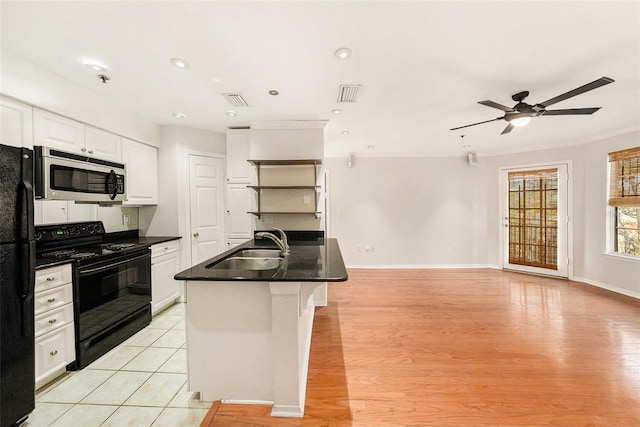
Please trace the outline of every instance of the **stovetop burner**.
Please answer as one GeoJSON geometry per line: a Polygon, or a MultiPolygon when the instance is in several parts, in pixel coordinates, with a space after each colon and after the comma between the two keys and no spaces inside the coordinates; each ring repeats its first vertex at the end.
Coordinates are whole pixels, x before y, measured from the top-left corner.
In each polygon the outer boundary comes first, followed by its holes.
{"type": "Polygon", "coordinates": [[[137,244],[133,243],[110,243],[112,244],[107,244],[103,245],[103,248],[108,249],[106,250],[117,251],[132,248],[138,246],[137,244]]]}
{"type": "Polygon", "coordinates": [[[73,254],[77,251],[73,250],[58,250],[60,251],[55,251],[42,254],[43,259],[44,258],[60,258],[68,256],[73,254]]]}
{"type": "Polygon", "coordinates": [[[97,253],[87,252],[82,252],[80,253],[75,253],[70,255],[69,257],[73,259],[80,259],[80,260],[97,256],[99,255],[97,253]]]}

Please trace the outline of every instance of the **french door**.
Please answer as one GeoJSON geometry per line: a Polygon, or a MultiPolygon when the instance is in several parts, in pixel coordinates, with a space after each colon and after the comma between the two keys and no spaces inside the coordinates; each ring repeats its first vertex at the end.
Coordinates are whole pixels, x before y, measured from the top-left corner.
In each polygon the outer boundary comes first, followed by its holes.
{"type": "Polygon", "coordinates": [[[509,169],[502,169],[502,207],[504,269],[563,277],[568,277],[568,164],[556,164],[529,168],[509,169]]]}

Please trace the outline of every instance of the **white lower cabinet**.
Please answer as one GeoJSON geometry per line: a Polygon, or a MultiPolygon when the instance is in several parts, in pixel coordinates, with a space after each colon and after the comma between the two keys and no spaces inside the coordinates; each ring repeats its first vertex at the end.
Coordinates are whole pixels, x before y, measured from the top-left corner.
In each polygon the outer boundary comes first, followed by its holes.
{"type": "Polygon", "coordinates": [[[65,372],[67,365],[75,361],[75,343],[72,275],[71,264],[66,264],[36,271],[35,293],[34,297],[35,321],[35,384],[36,390],[65,372]]]}
{"type": "Polygon", "coordinates": [[[180,271],[180,242],[176,240],[160,244],[152,245],[151,250],[152,257],[151,261],[152,289],[152,300],[151,304],[152,310],[152,315],[166,307],[182,296],[182,282],[174,280],[174,275],[180,271]]]}

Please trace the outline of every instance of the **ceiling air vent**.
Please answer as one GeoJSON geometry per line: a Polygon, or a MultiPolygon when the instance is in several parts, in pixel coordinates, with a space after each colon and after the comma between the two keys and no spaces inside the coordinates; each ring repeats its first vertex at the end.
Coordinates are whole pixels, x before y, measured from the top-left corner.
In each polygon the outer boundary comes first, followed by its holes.
{"type": "Polygon", "coordinates": [[[232,106],[237,107],[248,107],[248,104],[241,94],[237,93],[222,93],[223,96],[232,106]]]}
{"type": "Polygon", "coordinates": [[[337,102],[341,103],[352,102],[356,102],[358,92],[361,85],[357,84],[358,85],[341,85],[339,88],[339,92],[337,102]]]}

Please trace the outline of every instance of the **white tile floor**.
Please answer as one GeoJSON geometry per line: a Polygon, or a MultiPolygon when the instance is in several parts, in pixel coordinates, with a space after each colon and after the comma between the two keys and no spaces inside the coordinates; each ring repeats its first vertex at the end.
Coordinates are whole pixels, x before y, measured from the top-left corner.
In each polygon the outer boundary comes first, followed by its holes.
{"type": "Polygon", "coordinates": [[[151,426],[199,426],[212,402],[200,402],[197,395],[187,391],[186,376],[186,358],[184,320],[184,304],[177,303],[155,317],[150,325],[81,371],[69,373],[38,391],[36,395],[36,408],[23,426],[28,427],[53,426],[89,427],[124,426],[140,427],[151,426]]]}

